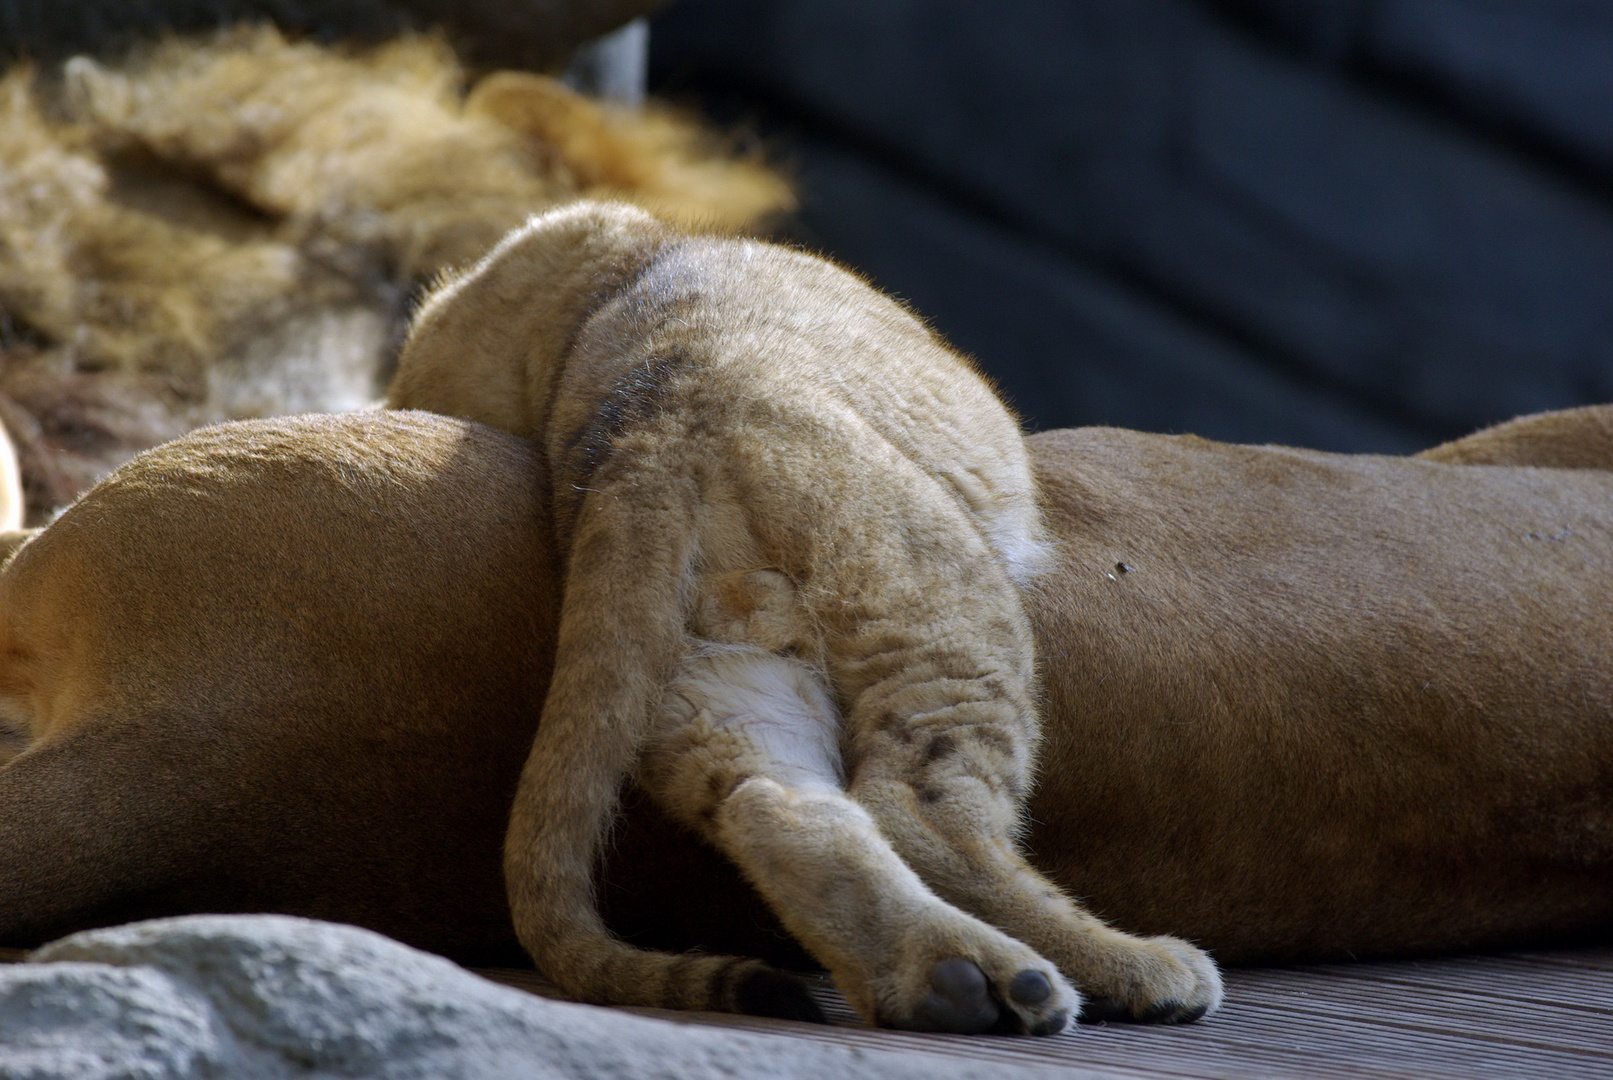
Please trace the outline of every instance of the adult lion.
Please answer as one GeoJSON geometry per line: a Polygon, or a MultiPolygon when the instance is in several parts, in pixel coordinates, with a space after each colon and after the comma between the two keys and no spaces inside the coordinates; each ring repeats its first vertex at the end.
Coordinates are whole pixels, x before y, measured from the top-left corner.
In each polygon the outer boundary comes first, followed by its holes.
{"type": "MultiPolygon", "coordinates": [[[[1085,428],[1029,439],[1058,559],[1025,601],[1037,635],[1046,735],[1027,846],[1038,869],[1128,932],[1180,934],[1230,963],[1486,948],[1604,934],[1613,914],[1613,665],[1609,657],[1613,412],[1598,408],[1525,419],[1411,459],[1331,455],[1085,428]]],[[[23,945],[87,926],[170,912],[270,910],[352,921],[463,959],[490,959],[514,948],[499,861],[507,808],[548,681],[559,586],[538,461],[523,443],[470,424],[414,413],[364,413],[229,425],[201,431],[134,459],[21,549],[0,574],[0,693],[20,750],[0,771],[0,942],[23,945]]],[[[635,802],[600,893],[619,931],[643,940],[777,956],[763,911],[712,854],[635,802]]]]}

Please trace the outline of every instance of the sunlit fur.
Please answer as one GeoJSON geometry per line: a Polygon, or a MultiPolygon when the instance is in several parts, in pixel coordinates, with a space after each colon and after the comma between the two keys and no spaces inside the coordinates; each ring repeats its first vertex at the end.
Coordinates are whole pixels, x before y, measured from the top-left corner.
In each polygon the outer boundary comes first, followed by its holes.
{"type": "MultiPolygon", "coordinates": [[[[1613,407],[1529,416],[1411,458],[1328,454],[1096,428],[1041,433],[1026,439],[1053,554],[1025,598],[1041,670],[1043,739],[1025,839],[1033,866],[1118,927],[1191,939],[1227,963],[1302,963],[1604,939],[1613,923],[1613,633],[1613,407]]],[[[0,725],[21,752],[0,768],[0,945],[29,946],[89,926],[195,911],[274,911],[358,923],[468,963],[508,962],[515,950],[501,859],[509,808],[550,681],[563,584],[547,469],[536,447],[476,425],[419,413],[367,412],[244,423],[203,430],[140,456],[86,496],[0,570],[0,725]]],[[[790,776],[743,791],[753,822],[786,821],[779,788],[856,833],[873,815],[839,799],[822,676],[770,648],[711,640],[668,680],[660,708],[678,718],[719,693],[729,702],[710,728],[758,737],[790,776]]],[[[634,794],[604,864],[610,924],[641,941],[787,959],[790,944],[725,861],[634,794]]],[[[693,617],[719,639],[743,628],[777,643],[797,632],[781,584],[766,573],[719,583],[693,617]]],[[[666,783],[698,783],[700,761],[670,753],[666,783]]]]}
{"type": "Polygon", "coordinates": [[[772,987],[769,976],[725,958],[644,953],[610,937],[595,911],[592,872],[623,781],[633,771],[666,808],[728,853],[869,1021],[907,1027],[1059,1031],[1080,1005],[1073,983],[1140,1016],[1198,1015],[1219,1001],[1220,981],[1205,955],[1181,941],[1131,939],[1104,926],[1027,866],[1017,846],[1038,743],[1033,646],[1017,589],[1045,566],[1047,548],[1019,426],[982,378],[910,313],[848,272],[813,256],[764,243],[691,237],[623,204],[576,204],[534,219],[423,304],[400,359],[390,403],[473,419],[531,439],[547,455],[566,575],[556,674],[514,807],[505,858],[515,927],[541,968],[577,997],[624,1004],[747,1009],[740,981],[772,987]],[[960,969],[983,990],[940,986],[960,969]],[[1015,979],[1042,992],[1013,995],[1015,979]],[[836,754],[818,752],[833,732],[836,754]]]}

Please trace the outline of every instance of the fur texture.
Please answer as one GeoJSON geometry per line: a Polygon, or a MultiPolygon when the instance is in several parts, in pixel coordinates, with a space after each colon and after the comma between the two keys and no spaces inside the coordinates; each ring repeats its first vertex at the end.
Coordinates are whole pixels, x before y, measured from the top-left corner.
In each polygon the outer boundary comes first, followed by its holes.
{"type": "Polygon", "coordinates": [[[505,860],[516,929],[542,971],[577,997],[609,1003],[757,1011],[792,993],[779,973],[729,957],[654,954],[610,937],[596,911],[592,872],[622,784],[630,771],[674,815],[727,853],[870,1021],[912,1029],[1059,1032],[1080,1003],[1068,980],[1138,1018],[1193,1019],[1220,1001],[1214,965],[1185,942],[1136,940],[1105,927],[1029,868],[1016,848],[1039,735],[1033,699],[1034,652],[1017,591],[1045,561],[1045,546],[1018,424],[972,367],[899,306],[829,262],[766,244],[689,237],[626,205],[579,203],[534,219],[423,304],[401,356],[389,402],[493,424],[544,448],[567,573],[556,674],[512,815],[505,860]]]}
{"type": "MultiPolygon", "coordinates": [[[[1189,937],[1231,963],[1298,962],[1603,940],[1613,931],[1613,633],[1613,475],[1605,436],[1613,409],[1529,417],[1412,459],[1343,456],[1097,429],[1046,433],[1027,440],[1056,554],[1027,601],[1045,683],[1042,766],[1025,844],[1036,867],[1122,927],[1189,937]],[[1484,446],[1482,466],[1439,461],[1484,446]],[[1577,468],[1539,468],[1542,454],[1577,468]]],[[[562,599],[544,456],[521,441],[438,416],[385,412],[253,422],[209,429],[137,458],[81,501],[0,570],[0,709],[23,751],[0,769],[0,943],[18,945],[141,916],[198,911],[280,911],[359,923],[468,962],[508,962],[514,942],[500,864],[509,807],[547,689],[562,599]]],[[[730,865],[634,793],[606,860],[601,896],[614,927],[639,942],[803,960],[730,865]]],[[[807,725],[777,754],[819,774],[825,750],[807,725]]]]}
{"type": "Polygon", "coordinates": [[[626,113],[585,99],[538,75],[495,74],[464,98],[461,70],[435,39],[406,39],[363,53],[288,41],[270,29],[242,29],[205,41],[172,41],[152,46],[117,69],[76,58],[55,81],[18,68],[0,82],[0,390],[35,423],[42,452],[32,452],[27,422],[16,423],[37,519],[136,449],[216,419],[360,407],[381,393],[412,290],[446,269],[473,260],[531,213],[594,191],[639,201],[684,222],[719,231],[746,229],[792,205],[788,188],[775,174],[658,107],[626,113]],[[74,459],[63,469],[48,460],[64,453],[74,459]]]}

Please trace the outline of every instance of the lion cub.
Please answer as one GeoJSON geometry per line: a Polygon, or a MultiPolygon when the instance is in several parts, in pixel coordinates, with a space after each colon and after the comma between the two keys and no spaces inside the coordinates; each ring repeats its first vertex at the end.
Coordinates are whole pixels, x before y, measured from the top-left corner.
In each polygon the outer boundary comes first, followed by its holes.
{"type": "Polygon", "coordinates": [[[565,582],[555,675],[513,807],[504,856],[516,932],[541,969],[569,993],[596,1002],[815,1017],[816,1009],[798,981],[750,959],[643,952],[611,937],[596,912],[592,877],[625,779],[632,775],[669,811],[728,854],[870,1022],[919,1030],[1059,1032],[1081,1005],[1074,981],[1106,1016],[1189,1021],[1219,1003],[1219,975],[1204,953],[1171,938],[1140,940],[1108,929],[1030,868],[1015,847],[1038,739],[1031,633],[1017,588],[1035,576],[1046,546],[1018,424],[978,374],[902,307],[826,261],[769,244],[688,237],[625,205],[578,204],[534,219],[423,304],[404,349],[389,404],[478,420],[534,440],[548,458],[565,582]]]}

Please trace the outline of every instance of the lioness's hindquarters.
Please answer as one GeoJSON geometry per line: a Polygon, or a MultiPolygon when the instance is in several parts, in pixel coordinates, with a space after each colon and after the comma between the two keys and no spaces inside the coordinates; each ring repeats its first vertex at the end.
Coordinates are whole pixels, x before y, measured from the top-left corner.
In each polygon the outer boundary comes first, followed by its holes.
{"type": "Polygon", "coordinates": [[[0,576],[0,716],[20,726],[26,749],[0,769],[0,943],[29,946],[86,927],[190,911],[272,911],[358,923],[467,962],[506,962],[511,945],[498,856],[509,800],[549,674],[557,597],[552,575],[524,572],[550,560],[539,461],[515,440],[477,425],[419,413],[370,412],[257,421],[203,429],[143,454],[110,475],[17,553],[0,576]]]}
{"type": "Polygon", "coordinates": [[[391,404],[452,413],[532,438],[550,466],[558,545],[567,561],[555,675],[513,808],[506,846],[506,880],[518,934],[546,973],[577,996],[607,1002],[813,1014],[803,992],[755,963],[644,953],[611,938],[593,907],[592,870],[623,779],[636,768],[654,796],[738,863],[871,1022],[938,1030],[1058,1032],[1080,1005],[1065,977],[1134,1018],[1190,1019],[1216,1004],[1220,989],[1213,967],[1191,947],[1137,941],[1103,927],[1027,866],[1014,848],[1039,736],[1032,697],[1034,644],[1015,583],[1034,575],[1046,548],[1019,426],[977,373],[900,306],[828,262],[768,244],[687,237],[627,206],[581,204],[534,219],[425,303],[402,353],[391,404]]]}

